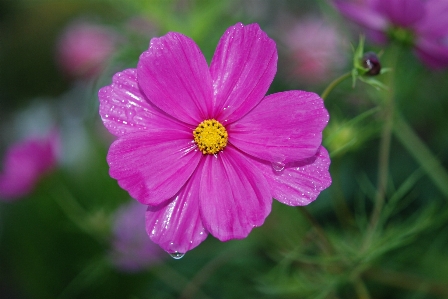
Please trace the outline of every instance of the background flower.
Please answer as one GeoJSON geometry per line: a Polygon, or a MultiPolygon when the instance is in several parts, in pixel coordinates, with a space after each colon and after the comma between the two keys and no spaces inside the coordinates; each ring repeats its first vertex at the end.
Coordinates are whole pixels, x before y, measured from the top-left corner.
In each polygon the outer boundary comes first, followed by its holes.
{"type": "Polygon", "coordinates": [[[145,213],[147,206],[143,205],[133,199],[119,208],[114,215],[112,237],[112,250],[110,254],[111,262],[119,269],[126,272],[136,272],[144,270],[151,266],[160,262],[165,254],[158,246],[149,239],[145,229],[145,213]]]}
{"type": "Polygon", "coordinates": [[[448,66],[448,21],[445,17],[448,13],[448,2],[444,0],[431,0],[429,1],[417,0],[335,0],[336,8],[344,15],[365,28],[372,38],[377,41],[384,41],[389,39],[398,41],[405,44],[413,46],[420,59],[427,65],[433,68],[442,68],[448,66]]]}
{"type": "Polygon", "coordinates": [[[91,78],[97,76],[105,65],[106,61],[110,58],[116,48],[117,43],[119,39],[118,34],[114,32],[108,27],[99,25],[83,21],[75,21],[67,26],[62,33],[57,44],[57,49],[56,58],[58,63],[62,70],[69,76],[75,78],[91,78]]]}
{"type": "Polygon", "coordinates": [[[290,80],[298,81],[302,84],[310,84],[314,85],[321,84],[334,76],[336,70],[345,65],[347,59],[343,50],[344,39],[336,27],[329,24],[323,19],[316,17],[303,17],[293,22],[288,22],[288,29],[282,36],[282,40],[285,45],[288,56],[283,58],[285,61],[284,65],[289,71],[290,80]]]}
{"type": "Polygon", "coordinates": [[[43,138],[38,138],[30,137],[11,146],[7,151],[4,158],[2,173],[0,173],[0,199],[7,200],[15,199],[29,194],[34,188],[40,178],[55,167],[59,140],[57,132],[52,132],[43,138]]]}

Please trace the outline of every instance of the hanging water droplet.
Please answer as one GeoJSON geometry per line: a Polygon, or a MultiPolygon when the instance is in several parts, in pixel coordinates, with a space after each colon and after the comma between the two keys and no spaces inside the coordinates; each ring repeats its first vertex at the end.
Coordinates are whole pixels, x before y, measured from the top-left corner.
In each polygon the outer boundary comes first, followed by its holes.
{"type": "Polygon", "coordinates": [[[285,166],[285,164],[281,162],[274,162],[272,163],[272,167],[275,171],[279,172],[283,171],[283,170],[285,166]]]}
{"type": "Polygon", "coordinates": [[[175,253],[170,253],[170,256],[175,259],[177,260],[182,258],[185,254],[186,253],[173,252],[175,253]]]}

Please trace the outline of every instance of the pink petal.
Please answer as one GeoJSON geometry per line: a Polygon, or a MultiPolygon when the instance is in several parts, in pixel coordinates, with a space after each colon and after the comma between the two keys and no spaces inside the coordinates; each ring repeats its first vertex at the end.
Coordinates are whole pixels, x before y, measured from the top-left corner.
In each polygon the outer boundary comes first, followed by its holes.
{"type": "Polygon", "coordinates": [[[372,29],[376,31],[383,31],[387,29],[388,24],[387,20],[384,15],[376,11],[366,3],[367,4],[361,4],[353,3],[357,1],[333,0],[335,5],[342,15],[350,19],[356,23],[368,29],[372,29]]]}
{"type": "Polygon", "coordinates": [[[148,208],[146,215],[146,229],[152,241],[160,245],[163,249],[169,253],[184,253],[192,249],[197,246],[206,239],[208,233],[204,227],[200,216],[199,201],[199,193],[200,173],[198,169],[176,195],[168,205],[157,209],[148,208]]]}
{"type": "Polygon", "coordinates": [[[448,66],[448,44],[444,45],[437,42],[433,40],[423,38],[419,38],[416,43],[416,52],[420,59],[428,66],[434,69],[439,69],[448,66]]]}
{"type": "Polygon", "coordinates": [[[200,152],[195,151],[196,146],[192,140],[191,133],[182,131],[157,131],[139,132],[122,136],[111,145],[107,158],[110,168],[109,175],[117,180],[119,185],[124,189],[128,191],[131,196],[144,204],[156,206],[164,203],[175,195],[186,182],[196,168],[202,155],[200,152]]]}
{"type": "Polygon", "coordinates": [[[170,128],[184,126],[184,125],[170,117],[149,102],[139,88],[136,69],[128,69],[114,75],[111,85],[101,88],[98,94],[100,103],[99,112],[106,128],[113,134],[117,136],[121,136],[130,133],[148,129],[159,128],[170,128]]]}
{"type": "Polygon", "coordinates": [[[324,106],[323,101],[317,94],[303,91],[289,91],[270,95],[264,98],[262,102],[243,118],[232,124],[227,127],[229,135],[229,142],[239,149],[255,157],[272,162],[288,163],[288,162],[301,160],[313,156],[320,146],[322,139],[322,131],[328,122],[329,116],[327,111],[324,106]]]}
{"type": "Polygon", "coordinates": [[[202,173],[200,188],[200,203],[201,213],[204,225],[211,234],[222,241],[244,238],[248,235],[252,228],[263,224],[264,220],[270,212],[271,208],[272,198],[265,178],[246,157],[231,146],[227,146],[218,156],[209,155],[205,157],[205,163],[202,173]]]}
{"type": "Polygon", "coordinates": [[[274,170],[270,164],[257,164],[262,171],[271,187],[271,192],[274,198],[283,203],[292,206],[299,206],[306,205],[315,200],[321,191],[327,188],[331,185],[331,177],[329,171],[330,159],[328,153],[324,147],[320,147],[316,155],[310,158],[296,162],[287,164],[283,170],[279,171],[274,170]]]}
{"type": "Polygon", "coordinates": [[[422,0],[388,0],[386,1],[378,1],[377,9],[381,13],[385,14],[388,18],[390,22],[396,25],[405,27],[409,27],[413,25],[423,18],[425,14],[425,7],[422,0]]]}
{"type": "Polygon", "coordinates": [[[226,31],[220,40],[211,63],[210,70],[213,79],[214,95],[214,117],[224,123],[230,123],[240,118],[258,104],[266,93],[273,79],[277,69],[277,52],[275,42],[271,39],[259,28],[258,24],[253,24],[245,26],[240,22],[226,31]]]}
{"type": "Polygon", "coordinates": [[[155,105],[168,114],[188,124],[197,125],[205,119],[211,118],[211,111],[213,94],[212,93],[212,83],[207,63],[202,53],[193,40],[179,33],[171,32],[162,37],[151,39],[149,50],[141,54],[137,69],[139,86],[150,101],[155,105]]]}
{"type": "Polygon", "coordinates": [[[426,38],[441,39],[445,38],[446,41],[448,35],[448,18],[446,17],[448,14],[448,2],[445,0],[433,0],[426,2],[426,14],[424,19],[416,26],[416,30],[418,34],[423,36],[426,38]]]}

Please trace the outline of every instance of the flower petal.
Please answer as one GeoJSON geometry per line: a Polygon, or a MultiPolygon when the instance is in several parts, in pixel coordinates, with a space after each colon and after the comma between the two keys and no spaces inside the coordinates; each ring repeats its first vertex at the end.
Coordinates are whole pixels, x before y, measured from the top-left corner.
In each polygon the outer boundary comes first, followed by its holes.
{"type": "Polygon", "coordinates": [[[419,0],[390,0],[386,1],[377,1],[376,9],[381,13],[387,16],[391,23],[401,26],[406,27],[412,26],[423,18],[425,14],[425,7],[423,1],[419,0]]]}
{"type": "Polygon", "coordinates": [[[172,201],[167,205],[163,207],[155,209],[149,208],[146,213],[146,229],[152,241],[160,245],[163,249],[169,253],[184,253],[192,249],[197,246],[206,239],[208,233],[204,227],[200,216],[199,197],[200,171],[198,169],[181,189],[174,197],[172,201]]]}
{"type": "Polygon", "coordinates": [[[448,40],[446,45],[439,43],[432,39],[421,38],[417,40],[415,49],[417,54],[422,61],[428,66],[434,69],[439,69],[448,66],[448,40]]]}
{"type": "Polygon", "coordinates": [[[211,234],[222,241],[236,238],[237,239],[243,238],[247,236],[254,226],[261,226],[271,209],[272,197],[269,191],[266,179],[246,157],[231,146],[228,146],[216,156],[209,155],[205,157],[205,163],[202,172],[200,188],[200,202],[201,214],[204,225],[211,234]]]}
{"type": "Polygon", "coordinates": [[[368,29],[372,29],[376,31],[383,31],[387,29],[388,23],[386,18],[380,13],[374,10],[373,7],[369,7],[369,4],[364,4],[354,3],[357,1],[337,0],[332,1],[341,14],[346,17],[350,19],[356,23],[368,29]]]}
{"type": "Polygon", "coordinates": [[[322,131],[328,122],[329,116],[327,111],[324,106],[323,101],[317,94],[303,91],[289,91],[270,95],[264,98],[262,102],[243,118],[228,126],[229,142],[239,149],[255,157],[272,162],[288,163],[288,162],[301,160],[313,156],[320,146],[322,139],[322,131]]]}
{"type": "Polygon", "coordinates": [[[193,40],[179,33],[171,32],[162,37],[151,39],[150,45],[149,49],[140,56],[137,68],[139,86],[150,101],[155,105],[168,114],[188,124],[197,125],[202,121],[211,117],[212,101],[213,96],[212,92],[212,83],[207,63],[202,53],[193,40]]]}
{"type": "Polygon", "coordinates": [[[139,132],[122,136],[111,145],[107,158],[110,168],[109,172],[110,176],[116,179],[121,187],[129,192],[130,196],[145,204],[156,206],[164,203],[175,195],[186,182],[196,168],[202,155],[200,152],[195,151],[196,146],[192,140],[191,133],[180,131],[166,131],[151,131],[139,132]]]}
{"type": "Polygon", "coordinates": [[[446,17],[448,14],[448,2],[445,0],[433,0],[426,2],[426,14],[424,19],[420,21],[416,27],[417,34],[426,38],[430,38],[435,40],[439,39],[441,40],[445,39],[445,43],[448,43],[448,18],[446,17]]]}
{"type": "Polygon", "coordinates": [[[113,134],[117,136],[121,136],[130,133],[142,130],[157,128],[171,128],[184,125],[174,119],[168,116],[162,111],[146,100],[146,96],[141,91],[138,84],[136,69],[127,69],[122,72],[116,73],[113,77],[112,84],[101,88],[98,94],[100,103],[99,112],[106,128],[113,134]]]}
{"type": "Polygon", "coordinates": [[[283,170],[279,171],[274,170],[268,163],[258,165],[262,171],[271,187],[271,192],[274,198],[283,203],[292,206],[299,206],[306,205],[315,200],[321,191],[329,187],[332,181],[329,171],[330,159],[328,153],[324,147],[320,147],[316,155],[310,158],[300,161],[287,164],[283,170]]]}
{"type": "Polygon", "coordinates": [[[245,26],[240,22],[226,31],[220,40],[211,63],[210,70],[213,81],[214,93],[214,117],[224,123],[230,123],[240,118],[258,104],[266,93],[273,79],[277,69],[277,52],[275,42],[271,39],[259,28],[258,24],[253,24],[245,26]]]}

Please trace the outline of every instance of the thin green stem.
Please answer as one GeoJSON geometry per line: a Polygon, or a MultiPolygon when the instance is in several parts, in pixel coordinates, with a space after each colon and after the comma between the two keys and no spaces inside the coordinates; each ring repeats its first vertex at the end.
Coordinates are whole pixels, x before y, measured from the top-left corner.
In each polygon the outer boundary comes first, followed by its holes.
{"type": "Polygon", "coordinates": [[[323,92],[322,92],[321,97],[324,101],[325,100],[333,89],[339,84],[345,80],[351,77],[352,73],[350,72],[348,72],[344,74],[337,78],[329,84],[323,92]]]}
{"type": "Polygon", "coordinates": [[[445,283],[437,281],[432,281],[425,278],[416,276],[409,273],[403,273],[391,270],[384,269],[380,268],[371,268],[363,274],[365,277],[390,286],[401,288],[413,291],[423,292],[427,294],[431,294],[437,296],[443,296],[445,299],[448,295],[448,288],[445,283]]]}
{"type": "Polygon", "coordinates": [[[333,184],[333,188],[334,192],[332,192],[332,198],[335,200],[332,200],[336,214],[338,218],[339,222],[346,226],[352,226],[355,222],[354,217],[348,205],[342,188],[343,184],[340,173],[341,173],[341,159],[334,159],[332,162],[333,184]]]}
{"type": "Polygon", "coordinates": [[[87,264],[85,268],[76,275],[66,286],[62,291],[57,298],[60,299],[65,299],[74,298],[78,296],[80,292],[93,284],[100,279],[100,277],[105,275],[109,269],[107,263],[105,259],[100,259],[87,264]]]}
{"type": "Polygon", "coordinates": [[[308,211],[305,207],[299,207],[299,209],[302,214],[308,221],[316,231],[317,234],[319,238],[320,238],[322,242],[323,250],[326,254],[332,254],[334,253],[334,249],[332,244],[325,233],[323,229],[317,221],[308,211]]]}
{"type": "Polygon", "coordinates": [[[89,235],[95,239],[101,244],[108,243],[106,235],[105,229],[102,225],[100,228],[92,226],[92,224],[89,220],[89,215],[87,211],[80,205],[78,201],[75,197],[66,187],[62,186],[52,188],[55,189],[51,191],[51,196],[55,201],[68,218],[82,231],[89,235]]]}
{"type": "Polygon", "coordinates": [[[361,278],[356,278],[354,282],[354,286],[359,299],[371,299],[371,297],[369,293],[367,288],[361,278]]]}
{"type": "MultiPolygon", "coordinates": [[[[165,263],[162,267],[154,269],[153,273],[164,283],[180,294],[181,297],[183,292],[185,287],[189,287],[190,281],[174,269],[172,269],[169,265],[165,263]]],[[[205,294],[201,289],[195,287],[194,291],[196,296],[195,298],[210,299],[210,297],[205,294]]]]}
{"type": "Polygon", "coordinates": [[[417,135],[401,115],[397,114],[395,120],[394,133],[397,138],[419,164],[443,195],[448,198],[448,174],[438,159],[433,154],[420,138],[417,135]]]}
{"type": "MultiPolygon", "coordinates": [[[[321,96],[322,99],[325,100],[333,89],[342,82],[347,79],[351,77],[352,73],[351,72],[347,72],[334,80],[330,83],[322,93],[321,96]]],[[[320,226],[316,226],[317,223],[307,211],[301,208],[301,211],[310,222],[315,227],[317,232],[320,236],[324,243],[324,246],[328,247],[327,251],[328,250],[332,250],[331,245],[320,226]]],[[[337,214],[341,220],[346,218],[348,215],[347,219],[353,219],[347,205],[344,200],[341,196],[343,196],[342,192],[339,192],[339,194],[335,196],[338,201],[337,205],[342,208],[341,213],[337,214]]]]}
{"type": "Polygon", "coordinates": [[[379,217],[384,204],[388,178],[389,168],[390,146],[393,127],[393,121],[394,105],[392,100],[393,96],[392,95],[386,109],[385,122],[383,128],[380,144],[378,167],[378,177],[377,190],[375,198],[375,204],[371,219],[371,226],[374,228],[378,222],[379,217]]]}
{"type": "Polygon", "coordinates": [[[206,264],[202,269],[198,271],[194,277],[190,279],[189,283],[185,286],[179,298],[182,299],[198,298],[198,292],[203,284],[208,280],[219,267],[227,263],[231,260],[236,257],[241,256],[241,252],[236,250],[228,252],[227,251],[216,257],[206,264]]]}
{"type": "MultiPolygon", "coordinates": [[[[374,204],[374,208],[371,215],[369,228],[363,243],[363,248],[366,249],[369,245],[377,227],[383,206],[384,206],[386,193],[387,184],[389,176],[389,166],[390,150],[392,135],[394,124],[395,102],[395,89],[394,72],[390,72],[386,77],[386,85],[389,87],[388,90],[383,90],[384,96],[384,101],[382,106],[382,110],[384,117],[384,124],[382,130],[380,142],[378,164],[378,170],[377,187],[374,204]]],[[[389,63],[385,63],[394,70],[398,60],[399,48],[392,46],[389,57],[389,63]]]]}

